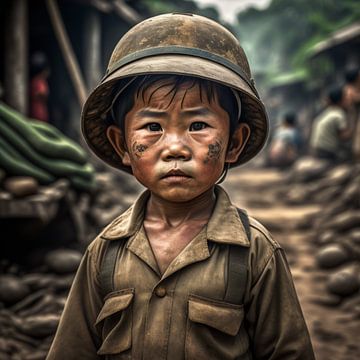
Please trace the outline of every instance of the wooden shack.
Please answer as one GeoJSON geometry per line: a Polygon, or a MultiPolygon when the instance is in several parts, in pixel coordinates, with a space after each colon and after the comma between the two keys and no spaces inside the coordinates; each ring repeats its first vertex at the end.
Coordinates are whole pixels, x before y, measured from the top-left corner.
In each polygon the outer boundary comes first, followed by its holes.
{"type": "Polygon", "coordinates": [[[79,122],[80,108],[87,94],[97,83],[104,72],[113,47],[121,36],[133,25],[141,20],[141,16],[122,0],[78,0],[74,1],[64,0],[5,0],[0,3],[0,81],[2,89],[2,99],[24,114],[28,114],[29,62],[32,54],[39,51],[45,54],[49,62],[51,74],[49,80],[50,93],[49,100],[50,121],[62,131],[76,140],[79,134],[79,122]]]}
{"type": "Polygon", "coordinates": [[[318,88],[323,87],[335,83],[344,83],[344,72],[350,68],[359,67],[360,63],[360,21],[349,26],[343,28],[335,32],[324,40],[314,45],[309,54],[309,63],[316,81],[318,82],[318,88]]]}

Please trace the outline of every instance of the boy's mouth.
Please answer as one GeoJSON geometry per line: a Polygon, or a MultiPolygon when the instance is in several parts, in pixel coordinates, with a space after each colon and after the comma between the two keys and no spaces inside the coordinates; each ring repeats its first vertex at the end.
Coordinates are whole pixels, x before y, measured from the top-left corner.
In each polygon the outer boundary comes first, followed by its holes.
{"type": "Polygon", "coordinates": [[[191,176],[182,171],[178,169],[173,169],[171,170],[161,177],[161,178],[176,177],[183,177],[190,178],[191,176]]]}

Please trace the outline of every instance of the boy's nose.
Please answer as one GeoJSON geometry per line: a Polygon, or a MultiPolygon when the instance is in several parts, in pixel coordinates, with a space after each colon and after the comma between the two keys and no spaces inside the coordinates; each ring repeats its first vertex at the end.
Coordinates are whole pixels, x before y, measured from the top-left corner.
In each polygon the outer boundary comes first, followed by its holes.
{"type": "Polygon", "coordinates": [[[178,139],[173,138],[169,141],[168,145],[164,148],[162,154],[162,158],[164,161],[179,160],[185,161],[191,159],[191,151],[189,147],[178,139]]]}

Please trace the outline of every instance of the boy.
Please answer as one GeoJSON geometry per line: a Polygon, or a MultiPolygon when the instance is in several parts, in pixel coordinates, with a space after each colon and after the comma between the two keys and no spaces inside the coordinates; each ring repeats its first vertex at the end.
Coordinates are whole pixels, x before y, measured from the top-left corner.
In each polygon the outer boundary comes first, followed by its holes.
{"type": "Polygon", "coordinates": [[[215,184],[224,177],[228,168],[246,162],[258,152],[263,145],[267,134],[267,121],[263,106],[250,79],[250,72],[246,58],[236,39],[220,25],[203,17],[186,14],[166,14],[149,19],[137,25],[122,38],[114,50],[106,77],[90,96],[82,114],[83,132],[91,148],[107,163],[133,174],[147,189],[130,209],[112,222],[88,248],[73,284],[57,333],[47,359],[185,359],[314,359],[312,347],[283,251],[262,226],[235,208],[222,188],[215,184]]]}

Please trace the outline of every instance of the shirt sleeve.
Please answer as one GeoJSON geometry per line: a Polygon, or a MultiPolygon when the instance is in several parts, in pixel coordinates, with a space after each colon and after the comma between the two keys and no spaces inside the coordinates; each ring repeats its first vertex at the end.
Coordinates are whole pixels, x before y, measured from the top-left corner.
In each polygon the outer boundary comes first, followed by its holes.
{"type": "Polygon", "coordinates": [[[97,350],[101,344],[100,336],[97,332],[94,326],[97,317],[102,305],[102,300],[95,263],[93,258],[94,256],[88,249],[84,255],[69,293],[59,324],[56,334],[46,359],[49,360],[59,360],[98,359],[97,350]]]}
{"type": "Polygon", "coordinates": [[[334,119],[336,120],[336,125],[338,130],[341,131],[346,130],[348,126],[346,117],[344,116],[338,116],[334,119]]]}
{"type": "Polygon", "coordinates": [[[252,351],[254,359],[275,360],[275,359],[300,360],[310,360],[315,359],[310,338],[305,322],[292,279],[288,264],[283,251],[280,247],[275,249],[265,265],[258,278],[250,290],[250,297],[247,320],[249,325],[248,331],[250,339],[252,351]]]}

